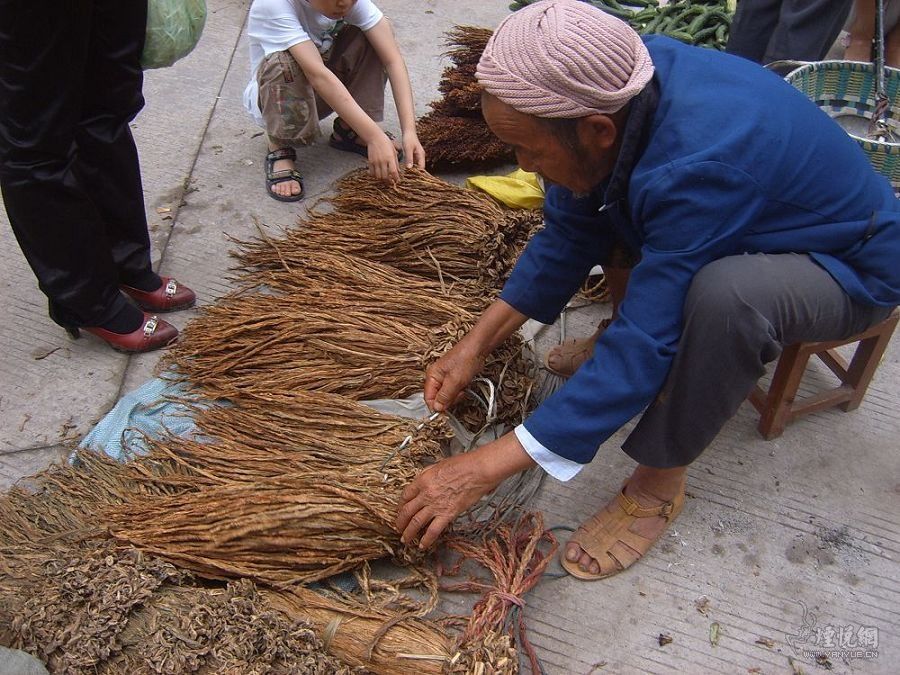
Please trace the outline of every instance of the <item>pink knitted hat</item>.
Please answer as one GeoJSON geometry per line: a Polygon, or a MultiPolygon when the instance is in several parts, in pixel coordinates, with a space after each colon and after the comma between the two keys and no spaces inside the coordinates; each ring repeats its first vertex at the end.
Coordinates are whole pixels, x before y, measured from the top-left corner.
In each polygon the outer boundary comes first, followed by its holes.
{"type": "Polygon", "coordinates": [[[539,117],[576,118],[598,113],[610,114],[620,109],[647,84],[655,71],[649,53],[638,35],[628,24],[584,2],[576,0],[545,0],[516,11],[502,21],[489,41],[477,66],[476,78],[486,91],[521,112],[539,117]]]}

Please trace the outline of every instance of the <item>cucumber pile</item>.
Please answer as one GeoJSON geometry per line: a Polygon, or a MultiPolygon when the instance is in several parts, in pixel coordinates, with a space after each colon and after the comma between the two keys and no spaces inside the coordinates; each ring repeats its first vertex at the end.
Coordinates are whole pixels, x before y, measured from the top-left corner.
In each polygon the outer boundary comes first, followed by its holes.
{"type": "MultiPolygon", "coordinates": [[[[582,0],[608,13],[626,21],[640,34],[663,34],[689,44],[720,50],[724,50],[731,22],[732,6],[730,0],[673,0],[662,6],[658,0],[625,0],[621,3],[617,0],[582,0]]],[[[538,0],[515,0],[509,6],[513,12],[538,0]]]]}

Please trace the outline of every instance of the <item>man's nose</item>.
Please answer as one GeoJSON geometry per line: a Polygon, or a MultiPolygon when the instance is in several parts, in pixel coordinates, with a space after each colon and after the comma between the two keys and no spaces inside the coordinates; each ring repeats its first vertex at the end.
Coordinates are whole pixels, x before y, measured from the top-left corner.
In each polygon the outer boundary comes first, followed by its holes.
{"type": "Polygon", "coordinates": [[[518,151],[514,154],[516,154],[517,163],[521,169],[527,172],[538,172],[538,169],[535,163],[527,157],[518,151]]]}

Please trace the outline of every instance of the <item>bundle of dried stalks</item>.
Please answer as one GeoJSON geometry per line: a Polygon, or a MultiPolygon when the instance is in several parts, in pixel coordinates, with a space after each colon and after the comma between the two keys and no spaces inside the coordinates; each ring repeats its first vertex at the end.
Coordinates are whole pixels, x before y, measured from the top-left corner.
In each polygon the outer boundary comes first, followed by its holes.
{"type": "Polygon", "coordinates": [[[493,29],[473,26],[456,25],[445,33],[445,43],[450,49],[445,53],[457,67],[476,66],[487,43],[493,33],[493,29]]]}
{"type": "Polygon", "coordinates": [[[349,569],[366,560],[392,555],[406,560],[416,552],[402,547],[393,526],[400,494],[396,480],[383,481],[379,472],[347,472],[340,475],[340,485],[329,484],[321,472],[292,473],[277,477],[260,478],[252,483],[234,482],[183,495],[130,503],[105,513],[112,535],[207,578],[246,577],[272,584],[299,584],[315,581],[349,569]]]}
{"type": "MultiPolygon", "coordinates": [[[[407,397],[422,390],[425,366],[455,345],[474,321],[461,310],[456,313],[462,318],[436,328],[418,325],[405,314],[403,304],[364,307],[331,303],[326,307],[301,294],[279,295],[248,294],[235,296],[208,307],[186,328],[180,341],[168,351],[164,363],[175,367],[179,375],[195,390],[210,398],[238,399],[247,394],[262,396],[271,391],[307,390],[340,394],[359,400],[407,397]]],[[[521,338],[514,336],[492,354],[484,369],[484,376],[499,384],[496,420],[511,423],[520,421],[532,384],[532,365],[523,354],[521,338]]],[[[468,398],[457,411],[461,420],[471,428],[479,428],[487,418],[468,398]]],[[[426,305],[443,312],[452,310],[439,298],[426,305]]]]}
{"type": "Polygon", "coordinates": [[[296,296],[303,302],[318,304],[334,302],[363,309],[370,308],[390,312],[390,317],[409,318],[421,325],[436,327],[463,314],[478,314],[492,300],[482,288],[468,281],[436,280],[405,272],[395,267],[331,249],[319,250],[302,262],[296,260],[300,251],[288,243],[288,254],[293,259],[287,260],[280,250],[288,236],[287,232],[281,240],[262,234],[258,240],[236,242],[242,247],[231,254],[241,262],[237,279],[241,287],[240,294],[254,289],[296,296]]]}
{"type": "Polygon", "coordinates": [[[450,672],[466,673],[481,672],[514,675],[518,670],[518,651],[524,652],[529,657],[532,673],[542,672],[533,648],[527,638],[523,611],[525,594],[536,585],[559,546],[552,532],[544,530],[542,515],[538,512],[525,513],[514,523],[502,523],[488,538],[459,532],[459,536],[446,538],[445,545],[460,556],[456,565],[448,571],[448,575],[458,574],[462,563],[468,560],[477,562],[490,572],[492,579],[488,581],[474,580],[443,586],[444,590],[483,593],[477,602],[460,641],[461,656],[450,672]]]}
{"type": "MultiPolygon", "coordinates": [[[[234,406],[209,408],[198,413],[197,423],[208,443],[187,439],[148,439],[150,453],[142,463],[154,462],[174,469],[149,478],[153,484],[171,487],[172,495],[142,499],[135,495],[126,503],[109,507],[105,514],[112,535],[208,578],[248,577],[273,584],[309,583],[352,568],[366,560],[392,555],[407,561],[422,554],[402,547],[393,526],[401,491],[420,470],[423,459],[440,456],[440,439],[449,435],[441,419],[422,425],[376,412],[340,397],[297,391],[243,397],[234,406]]],[[[132,477],[137,483],[145,477],[137,475],[132,477]]]]}
{"type": "MultiPolygon", "coordinates": [[[[145,443],[154,462],[178,466],[165,477],[152,477],[154,483],[164,482],[197,490],[236,482],[253,483],[258,480],[294,473],[317,472],[324,479],[341,483],[343,476],[375,472],[383,479],[403,480],[416,468],[441,456],[441,440],[451,437],[451,432],[441,418],[424,423],[384,414],[340,396],[296,390],[243,395],[232,405],[198,407],[193,418],[202,438],[146,438],[145,443]]],[[[140,481],[142,476],[132,476],[133,480],[140,481]]]]}
{"type": "Polygon", "coordinates": [[[406,612],[398,614],[396,609],[379,607],[355,601],[345,595],[318,592],[300,587],[287,590],[262,592],[268,603],[291,617],[301,617],[315,627],[329,651],[348,663],[381,675],[437,675],[444,672],[452,657],[452,639],[437,623],[406,612]]]}
{"type": "Polygon", "coordinates": [[[475,67],[492,33],[490,29],[468,26],[456,26],[445,34],[445,44],[450,48],[446,54],[454,64],[444,70],[438,87],[444,98],[431,104],[432,111],[419,120],[417,126],[419,137],[425,149],[429,168],[434,169],[506,163],[514,161],[514,153],[491,132],[484,121],[481,111],[481,89],[475,78],[475,67]]]}
{"type": "Polygon", "coordinates": [[[391,266],[327,250],[318,253],[305,266],[291,269],[255,270],[247,273],[243,281],[245,288],[237,296],[246,297],[248,290],[258,286],[260,291],[275,291],[286,302],[300,308],[320,309],[324,307],[350,308],[358,313],[375,314],[389,322],[409,323],[428,328],[436,328],[455,320],[471,321],[492,299],[467,283],[450,283],[442,286],[440,282],[401,272],[391,266]]]}
{"type": "Polygon", "coordinates": [[[439,85],[439,90],[444,96],[443,100],[431,104],[434,114],[455,117],[470,117],[482,120],[481,107],[481,99],[482,89],[475,79],[475,65],[466,65],[459,67],[446,69],[439,85]]]}
{"type": "Polygon", "coordinates": [[[483,117],[467,116],[448,116],[433,110],[417,120],[417,134],[427,154],[427,168],[434,171],[472,169],[515,163],[515,154],[511,147],[498,139],[488,126],[483,117]]]}
{"type": "MultiPolygon", "coordinates": [[[[417,169],[409,169],[396,187],[388,189],[364,170],[351,172],[339,181],[336,195],[327,202],[328,210],[318,209],[299,227],[286,232],[284,237],[245,244],[239,258],[247,270],[297,270],[324,252],[334,252],[388,264],[402,271],[436,281],[446,290],[452,282],[473,282],[455,290],[468,295],[488,296],[501,288],[531,233],[541,222],[540,212],[504,208],[486,194],[452,185],[417,169]]],[[[401,291],[404,287],[395,280],[390,287],[401,291]]]]}
{"type": "Polygon", "coordinates": [[[166,354],[165,363],[176,367],[180,374],[210,397],[236,398],[243,392],[304,389],[342,394],[359,399],[401,398],[421,390],[424,366],[423,356],[433,348],[429,329],[411,322],[349,306],[314,306],[298,296],[243,295],[227,299],[207,308],[186,328],[180,341],[166,354]]]}
{"type": "Polygon", "coordinates": [[[225,588],[165,585],[138,611],[134,613],[120,637],[122,648],[120,653],[103,664],[102,673],[241,673],[290,673],[294,675],[363,675],[364,669],[350,666],[328,653],[313,627],[301,615],[287,616],[268,601],[267,595],[257,589],[248,579],[229,583],[225,588]]]}
{"type": "Polygon", "coordinates": [[[180,581],[183,575],[171,565],[146,556],[133,549],[120,550],[110,541],[91,540],[78,544],[50,546],[36,544],[5,552],[0,570],[0,613],[8,630],[4,643],[36,655],[55,673],[94,673],[97,667],[121,649],[120,636],[134,608],[146,602],[165,581],[180,581]]]}
{"type": "Polygon", "coordinates": [[[128,475],[157,475],[167,469],[138,462],[128,468],[104,454],[83,450],[78,452],[72,464],[56,464],[30,478],[21,481],[0,497],[0,551],[18,550],[21,546],[41,542],[48,545],[52,542],[79,541],[102,532],[103,524],[97,521],[98,507],[126,502],[134,492],[149,496],[163,494],[171,490],[149,480],[133,481],[128,475]]]}

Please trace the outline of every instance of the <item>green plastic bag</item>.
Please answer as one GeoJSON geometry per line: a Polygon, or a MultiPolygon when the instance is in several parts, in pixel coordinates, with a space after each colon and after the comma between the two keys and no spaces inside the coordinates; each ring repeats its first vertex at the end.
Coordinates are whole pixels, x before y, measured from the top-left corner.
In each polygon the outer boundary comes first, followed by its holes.
{"type": "Polygon", "coordinates": [[[191,52],[198,42],[206,20],[206,0],[148,0],[148,13],[146,39],[140,63],[144,69],[150,69],[168,67],[191,52]]]}

